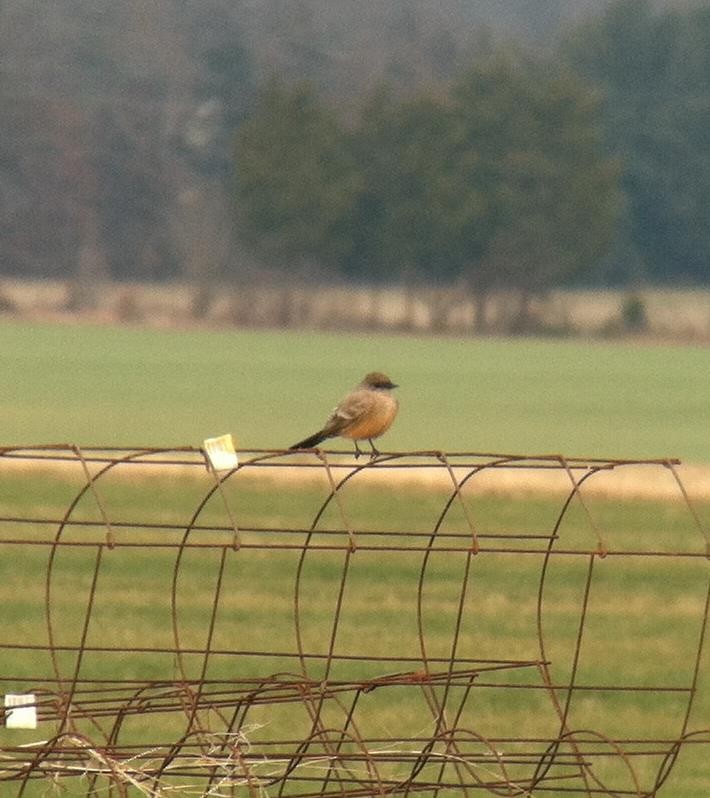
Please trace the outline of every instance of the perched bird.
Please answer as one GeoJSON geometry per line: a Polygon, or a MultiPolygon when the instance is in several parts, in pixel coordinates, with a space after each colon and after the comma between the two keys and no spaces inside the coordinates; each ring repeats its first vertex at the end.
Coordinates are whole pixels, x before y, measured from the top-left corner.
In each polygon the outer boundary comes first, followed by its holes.
{"type": "Polygon", "coordinates": [[[371,457],[375,457],[379,453],[372,441],[387,431],[393,422],[397,413],[399,404],[390,391],[397,387],[384,373],[372,372],[366,375],[361,383],[339,403],[320,431],[293,445],[289,449],[307,449],[315,447],[325,439],[339,436],[353,440],[355,445],[355,457],[363,453],[356,443],[360,440],[368,440],[372,449],[371,457]]]}

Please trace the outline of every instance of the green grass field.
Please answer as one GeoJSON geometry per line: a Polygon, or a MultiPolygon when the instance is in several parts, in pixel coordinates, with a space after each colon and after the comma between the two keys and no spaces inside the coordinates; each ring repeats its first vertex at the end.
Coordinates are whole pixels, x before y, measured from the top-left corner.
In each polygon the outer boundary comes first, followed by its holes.
{"type": "Polygon", "coordinates": [[[707,348],[528,340],[489,340],[281,332],[144,330],[123,328],[4,323],[0,327],[0,363],[4,377],[0,403],[3,421],[2,445],[68,442],[84,445],[198,445],[206,437],[231,431],[242,448],[284,448],[319,427],[339,398],[369,370],[382,369],[400,384],[401,416],[381,444],[383,449],[558,453],[569,455],[639,457],[676,456],[691,462],[710,462],[708,380],[710,352],[707,348]]]}
{"type": "MultiPolygon", "coordinates": [[[[95,524],[65,528],[61,540],[85,544],[56,550],[50,563],[51,547],[16,543],[17,539],[46,543],[54,539],[56,524],[4,522],[0,529],[0,600],[4,621],[0,641],[45,644],[50,622],[55,645],[78,646],[84,633],[89,650],[81,660],[80,679],[179,680],[186,677],[239,682],[273,673],[299,673],[293,601],[298,592],[301,644],[307,652],[324,652],[331,634],[340,582],[348,555],[345,534],[316,533],[298,578],[300,550],[307,533],[282,533],[285,528],[308,530],[329,486],[236,477],[226,484],[228,501],[242,529],[242,549],[234,551],[230,532],[192,532],[188,541],[204,547],[182,551],[176,582],[172,579],[185,529],[212,480],[201,468],[197,475],[144,474],[138,479],[110,473],[96,484],[106,512],[115,526],[115,549],[103,549],[88,627],[84,628],[98,549],[106,538],[91,494],[85,495],[70,518],[95,524]],[[209,661],[199,653],[176,656],[171,597],[174,583],[180,646],[198,652],[205,648],[215,595],[218,600],[209,661]],[[131,525],[147,521],[175,527],[143,530],[131,525]],[[275,652],[261,657],[230,655],[233,650],[275,652]],[[127,543],[162,543],[160,548],[135,549],[127,543]],[[289,543],[297,548],[272,550],[272,543],[289,543]],[[225,564],[218,591],[218,573],[222,556],[225,564]]],[[[464,613],[455,655],[466,660],[539,660],[537,609],[545,542],[523,542],[515,535],[550,534],[560,509],[561,498],[479,495],[472,480],[463,495],[476,520],[484,551],[471,560],[466,552],[441,549],[458,541],[445,535],[467,532],[466,520],[455,503],[431,544],[428,539],[448,493],[405,485],[396,491],[348,485],[340,498],[361,546],[349,564],[334,653],[346,657],[334,662],[328,678],[348,683],[410,668],[406,663],[366,664],[346,659],[350,655],[420,657],[417,599],[422,572],[422,624],[428,657],[450,657],[457,607],[464,613]],[[528,545],[540,554],[518,555],[515,548],[528,545]],[[410,549],[401,553],[387,549],[394,541],[410,549]]],[[[593,729],[612,738],[642,741],[632,747],[634,771],[647,789],[659,766],[662,743],[679,735],[683,723],[702,624],[708,562],[697,558],[638,558],[619,555],[636,549],[702,553],[702,539],[681,503],[594,498],[588,507],[613,554],[594,564],[569,720],[571,729],[593,729]]],[[[545,653],[561,702],[572,671],[586,578],[596,539],[583,508],[573,504],[560,528],[560,547],[578,553],[553,558],[544,581],[542,616],[545,653]]],[[[495,738],[549,738],[560,725],[536,666],[481,674],[461,719],[462,726],[495,738]]],[[[64,473],[9,472],[0,481],[0,507],[5,518],[60,518],[84,481],[79,467],[64,473]]],[[[388,689],[365,694],[356,713],[359,733],[369,738],[394,739],[427,734],[432,715],[421,692],[388,689]]],[[[26,690],[22,677],[53,692],[54,667],[66,681],[78,667],[75,651],[59,652],[53,667],[46,652],[0,646],[0,673],[21,680],[5,689],[26,690]]],[[[258,750],[274,739],[308,734],[308,716],[297,705],[254,707],[247,718],[251,745],[258,750]]],[[[118,742],[145,748],[180,735],[183,712],[126,716],[118,742]]],[[[694,798],[707,778],[707,744],[688,747],[664,794],[678,798],[694,798]]],[[[710,727],[707,651],[688,729],[710,727]]],[[[633,781],[619,761],[605,762],[610,747],[599,743],[597,772],[620,789],[633,790],[633,781]]],[[[228,523],[217,494],[206,505],[197,522],[208,526],[228,523]]],[[[516,743],[501,743],[514,778],[531,773],[524,757],[515,765],[516,743]]],[[[0,748],[30,742],[37,733],[0,730],[0,748]]],[[[330,701],[324,711],[325,726],[342,726],[343,709],[330,701]]],[[[333,503],[316,528],[342,529],[339,512],[333,503]]],[[[100,726],[77,715],[77,728],[92,739],[101,739],[100,726]]],[[[311,680],[326,678],[323,660],[306,661],[311,680]]],[[[86,794],[81,780],[62,779],[70,794],[86,794]]],[[[39,781],[25,796],[44,796],[47,784],[39,781]]],[[[451,689],[452,705],[463,698],[461,686],[451,689]]],[[[391,777],[406,776],[406,766],[392,769],[391,777]]],[[[545,790],[541,794],[562,798],[565,791],[545,790]]],[[[707,520],[710,506],[699,506],[707,520]]]]}
{"type": "MultiPolygon", "coordinates": [[[[630,457],[677,456],[707,463],[707,349],[683,347],[254,332],[163,331],[7,324],[1,325],[3,444],[198,445],[207,436],[231,431],[243,448],[279,448],[314,430],[343,392],[371,368],[386,370],[400,386],[401,414],[381,448],[531,452],[630,457]]],[[[576,690],[569,710],[572,727],[601,730],[610,737],[671,740],[682,727],[707,588],[707,561],[697,558],[611,556],[595,562],[576,683],[581,686],[627,685],[635,690],[576,690]]],[[[299,671],[294,633],[294,601],[299,551],[258,548],[265,539],[304,542],[304,535],[281,536],[277,529],[309,526],[327,487],[234,481],[228,496],[250,547],[234,552],[223,532],[191,536],[213,547],[186,551],[176,583],[180,644],[204,648],[222,551],[225,563],[212,648],[288,652],[263,662],[221,654],[208,659],[207,678],[247,679],[267,671],[299,671]]],[[[85,644],[100,647],[107,640],[124,651],[87,653],[79,669],[83,679],[174,679],[201,674],[204,657],[161,653],[130,654],[131,647],[174,646],[171,599],[178,541],[210,479],[203,470],[200,478],[102,479],[99,488],[111,519],[128,524],[116,531],[118,544],[139,540],[174,544],[173,548],[137,549],[119,546],[103,553],[85,644]],[[175,531],[136,530],[129,523],[150,520],[177,525],[175,531]]],[[[540,658],[536,621],[541,556],[515,554],[515,534],[549,533],[560,508],[559,497],[478,496],[473,482],[465,497],[483,533],[503,536],[498,548],[476,556],[465,580],[466,552],[432,551],[423,582],[423,625],[429,657],[449,657],[457,607],[464,613],[457,657],[521,660],[540,658]]],[[[4,523],[0,529],[0,599],[4,620],[0,641],[47,642],[47,595],[56,642],[72,647],[80,642],[97,550],[106,533],[100,525],[70,528],[64,539],[97,544],[57,551],[47,594],[48,547],[11,543],[19,538],[48,542],[57,530],[51,525],[4,523]]],[[[416,597],[425,554],[359,550],[348,569],[335,652],[420,655],[416,597]]],[[[570,675],[593,536],[584,511],[573,507],[560,531],[561,542],[580,553],[554,559],[544,587],[544,636],[554,678],[563,685],[570,675]]],[[[464,720],[484,735],[553,737],[559,724],[536,669],[521,668],[479,678],[464,720]]],[[[703,543],[682,503],[594,499],[591,508],[613,551],[651,548],[698,553],[703,543]]],[[[344,504],[355,529],[414,535],[431,531],[446,496],[406,485],[394,490],[363,490],[355,484],[343,493],[344,504]]],[[[327,646],[346,553],[344,549],[308,553],[303,565],[299,613],[304,647],[314,652],[327,646]]],[[[71,477],[0,472],[0,509],[5,517],[59,517],[84,479],[77,468],[71,477]]],[[[404,702],[392,688],[365,694],[357,716],[363,736],[426,735],[431,716],[422,695],[404,702]]],[[[709,783],[707,745],[688,746],[661,797],[698,798],[709,783]]],[[[254,708],[249,717],[255,746],[287,731],[297,736],[308,728],[308,718],[287,704],[281,714],[254,708]]],[[[120,741],[146,745],[180,731],[180,713],[127,717],[120,741]]],[[[0,674],[52,676],[47,654],[0,646],[0,674]]],[[[710,728],[709,658],[707,650],[689,728],[710,728]]],[[[329,677],[345,681],[378,675],[345,658],[335,664],[329,677]]],[[[658,767],[657,745],[639,743],[651,751],[633,762],[645,784],[658,767]]],[[[0,730],[0,748],[35,740],[37,733],[0,730]]],[[[603,773],[635,796],[633,780],[617,763],[603,773]]],[[[453,534],[467,529],[455,506],[440,531],[453,534]]],[[[225,523],[220,501],[210,500],[200,520],[225,523]]],[[[76,520],[97,517],[89,496],[76,508],[76,520]]],[[[43,780],[25,790],[27,798],[44,795],[54,789],[43,780]]],[[[323,721],[342,726],[341,710],[329,703],[323,721]]],[[[73,673],[75,653],[58,654],[59,669],[73,673]]],[[[63,782],[73,793],[86,794],[86,779],[63,782]]],[[[319,525],[338,527],[338,514],[332,506],[319,525]]],[[[308,675],[322,678],[322,661],[315,660],[308,675]]],[[[0,785],[0,795],[15,795],[14,785],[0,785]]],[[[90,723],[78,722],[88,735],[98,734],[90,723]]],[[[698,506],[707,525],[710,505],[698,506]]],[[[461,699],[461,686],[452,689],[452,702],[461,699]]]]}

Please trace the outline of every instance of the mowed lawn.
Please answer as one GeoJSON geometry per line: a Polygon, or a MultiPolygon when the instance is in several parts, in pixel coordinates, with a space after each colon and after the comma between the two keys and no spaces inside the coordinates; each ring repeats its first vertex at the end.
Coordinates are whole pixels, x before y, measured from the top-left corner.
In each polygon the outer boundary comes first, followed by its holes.
{"type": "Polygon", "coordinates": [[[370,369],[384,370],[400,385],[401,415],[380,447],[387,450],[443,450],[633,457],[677,456],[688,462],[710,462],[710,350],[702,347],[545,340],[514,340],[265,331],[196,331],[26,324],[6,321],[0,325],[0,364],[3,376],[0,403],[3,423],[1,445],[65,442],[87,445],[196,446],[206,437],[231,431],[242,448],[284,448],[319,427],[337,400],[370,369]]]}

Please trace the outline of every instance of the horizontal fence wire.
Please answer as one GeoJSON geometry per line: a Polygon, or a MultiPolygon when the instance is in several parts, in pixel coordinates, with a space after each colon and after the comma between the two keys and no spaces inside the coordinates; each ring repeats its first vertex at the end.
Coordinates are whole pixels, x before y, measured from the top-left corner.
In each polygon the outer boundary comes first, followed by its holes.
{"type": "Polygon", "coordinates": [[[639,460],[457,452],[395,452],[361,460],[341,451],[298,452],[274,450],[239,452],[235,466],[217,472],[202,448],[101,448],[63,445],[0,448],[0,693],[0,778],[3,795],[40,796],[55,788],[71,795],[332,796],[432,795],[561,796],[672,796],[710,782],[710,692],[706,638],[710,605],[710,541],[707,500],[692,498],[676,459],[639,460]]]}

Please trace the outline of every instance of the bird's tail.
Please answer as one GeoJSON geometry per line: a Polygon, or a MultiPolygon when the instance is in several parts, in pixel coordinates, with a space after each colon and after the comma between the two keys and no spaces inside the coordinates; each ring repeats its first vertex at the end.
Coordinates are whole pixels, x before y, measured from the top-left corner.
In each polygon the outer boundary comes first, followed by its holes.
{"type": "Polygon", "coordinates": [[[315,447],[329,436],[322,431],[320,431],[297,443],[289,447],[290,450],[303,449],[309,449],[315,447]]]}

